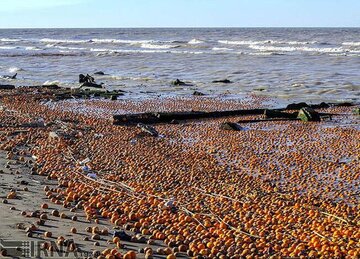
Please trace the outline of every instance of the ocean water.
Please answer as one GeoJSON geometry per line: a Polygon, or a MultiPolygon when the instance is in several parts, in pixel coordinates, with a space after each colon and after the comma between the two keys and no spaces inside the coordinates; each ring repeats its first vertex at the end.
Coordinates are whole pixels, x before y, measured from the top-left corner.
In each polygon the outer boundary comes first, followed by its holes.
{"type": "Polygon", "coordinates": [[[17,80],[0,78],[0,84],[9,83],[19,86],[26,85],[40,85],[51,82],[57,82],[60,86],[78,87],[78,74],[83,73],[105,72],[106,76],[94,76],[97,82],[103,82],[108,89],[121,89],[129,92],[126,96],[130,98],[142,96],[190,95],[195,89],[210,95],[220,95],[233,97],[239,95],[253,93],[260,95],[276,96],[285,100],[312,101],[341,101],[348,100],[359,101],[360,95],[360,28],[314,28],[310,29],[294,28],[238,28],[184,29],[153,29],[16,29],[0,30],[0,75],[11,75],[18,72],[17,80]],[[172,86],[171,81],[178,78],[194,86],[172,86]],[[232,84],[214,84],[212,80],[230,79],[232,84]]]}

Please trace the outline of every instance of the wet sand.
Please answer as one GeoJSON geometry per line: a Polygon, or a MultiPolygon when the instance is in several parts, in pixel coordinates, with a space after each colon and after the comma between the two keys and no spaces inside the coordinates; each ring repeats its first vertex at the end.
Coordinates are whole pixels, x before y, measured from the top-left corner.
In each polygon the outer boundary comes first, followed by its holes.
{"type": "MultiPolygon", "coordinates": [[[[2,126],[0,162],[4,168],[8,162],[14,163],[1,174],[1,202],[14,188],[18,197],[0,205],[2,220],[0,224],[2,239],[57,241],[59,236],[75,241],[75,257],[91,257],[94,250],[104,253],[99,257],[116,258],[134,258],[128,250],[135,250],[138,258],[151,258],[151,253],[138,253],[140,247],[152,247],[154,257],[267,258],[289,257],[294,258],[330,258],[339,257],[356,258],[360,252],[359,198],[360,186],[359,150],[360,146],[359,117],[351,113],[354,107],[334,107],[321,111],[333,113],[333,120],[307,123],[296,121],[268,122],[240,125],[245,129],[239,132],[220,130],[219,125],[226,121],[236,122],[240,119],[258,119],[263,116],[243,116],[183,122],[179,124],[161,124],[154,126],[161,136],[155,138],[142,133],[139,128],[132,126],[113,126],[111,120],[112,114],[158,111],[245,109],[263,107],[276,101],[265,97],[249,96],[240,100],[224,100],[220,98],[192,97],[135,101],[81,100],[50,101],[57,90],[44,89],[2,90],[2,110],[0,114],[2,126]],[[106,240],[112,240],[111,233],[103,232],[99,246],[94,246],[93,234],[84,231],[89,226],[112,231],[114,227],[127,229],[129,234],[141,233],[142,237],[133,238],[131,242],[120,241],[118,245],[125,244],[125,250],[106,240]],[[48,213],[56,209],[70,217],[77,214],[78,221],[48,215],[49,219],[28,239],[25,230],[14,227],[20,222],[26,227],[39,219],[29,215],[36,210],[48,213]],[[87,166],[95,176],[94,180],[79,162],[89,157],[87,166]],[[52,231],[52,238],[44,238],[44,231],[52,231]],[[22,180],[29,182],[28,186],[17,184],[22,180]],[[40,208],[43,203],[49,204],[48,210],[40,208]],[[77,234],[69,233],[72,227],[77,229],[77,234]],[[20,215],[23,210],[29,217],[20,215]],[[150,241],[151,245],[139,243],[150,241]],[[91,241],[82,241],[87,236],[91,241]]],[[[15,252],[9,249],[8,253],[13,256],[15,252]]]]}

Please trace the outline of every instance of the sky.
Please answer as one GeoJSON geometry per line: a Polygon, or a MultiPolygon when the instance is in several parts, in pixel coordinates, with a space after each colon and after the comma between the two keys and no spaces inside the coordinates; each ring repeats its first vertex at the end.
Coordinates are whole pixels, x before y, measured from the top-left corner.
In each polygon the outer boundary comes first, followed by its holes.
{"type": "Polygon", "coordinates": [[[360,0],[0,0],[0,28],[91,28],[114,27],[360,27],[360,0]]]}

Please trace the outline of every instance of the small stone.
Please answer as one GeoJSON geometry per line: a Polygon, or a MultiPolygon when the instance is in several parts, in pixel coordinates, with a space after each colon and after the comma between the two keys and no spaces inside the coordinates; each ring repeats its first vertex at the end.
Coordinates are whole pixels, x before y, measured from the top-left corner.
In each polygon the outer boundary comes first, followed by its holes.
{"type": "Polygon", "coordinates": [[[199,91],[194,91],[193,94],[195,96],[204,96],[205,94],[199,91]]]}
{"type": "Polygon", "coordinates": [[[227,130],[239,131],[243,130],[243,126],[242,128],[239,124],[231,122],[225,122],[220,125],[220,129],[227,130]]]}

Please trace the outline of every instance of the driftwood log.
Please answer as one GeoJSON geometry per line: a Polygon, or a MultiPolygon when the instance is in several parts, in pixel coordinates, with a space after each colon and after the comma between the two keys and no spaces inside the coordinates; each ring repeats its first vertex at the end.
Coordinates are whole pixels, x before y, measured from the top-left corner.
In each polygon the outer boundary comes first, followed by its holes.
{"type": "Polygon", "coordinates": [[[148,124],[165,123],[169,123],[175,121],[211,118],[215,118],[231,116],[244,115],[260,115],[264,113],[264,109],[250,109],[246,110],[236,110],[222,111],[206,112],[200,111],[178,112],[161,112],[141,113],[131,114],[117,115],[113,115],[113,122],[115,125],[136,124],[141,123],[148,124]]]}
{"type": "Polygon", "coordinates": [[[2,90],[6,90],[15,89],[15,86],[14,85],[10,85],[6,84],[4,85],[0,84],[0,89],[2,90]]]}
{"type": "MultiPolygon", "coordinates": [[[[310,105],[304,103],[296,104],[289,105],[285,108],[277,109],[242,109],[238,110],[216,111],[209,112],[201,111],[170,112],[157,112],[141,113],[117,115],[113,115],[113,125],[136,125],[139,123],[147,124],[168,123],[173,123],[185,120],[194,120],[212,118],[228,117],[233,116],[256,115],[264,115],[268,119],[262,120],[247,120],[247,122],[274,121],[272,120],[298,120],[301,118],[297,118],[299,111],[291,113],[284,111],[297,110],[293,108],[296,107],[300,109],[306,107],[310,107],[314,109],[319,108],[328,108],[334,106],[349,106],[353,104],[347,103],[331,104],[325,103],[310,105]]],[[[325,113],[319,113],[320,116],[330,116],[333,114],[325,113]]],[[[239,122],[245,122],[244,120],[239,122]]]]}

